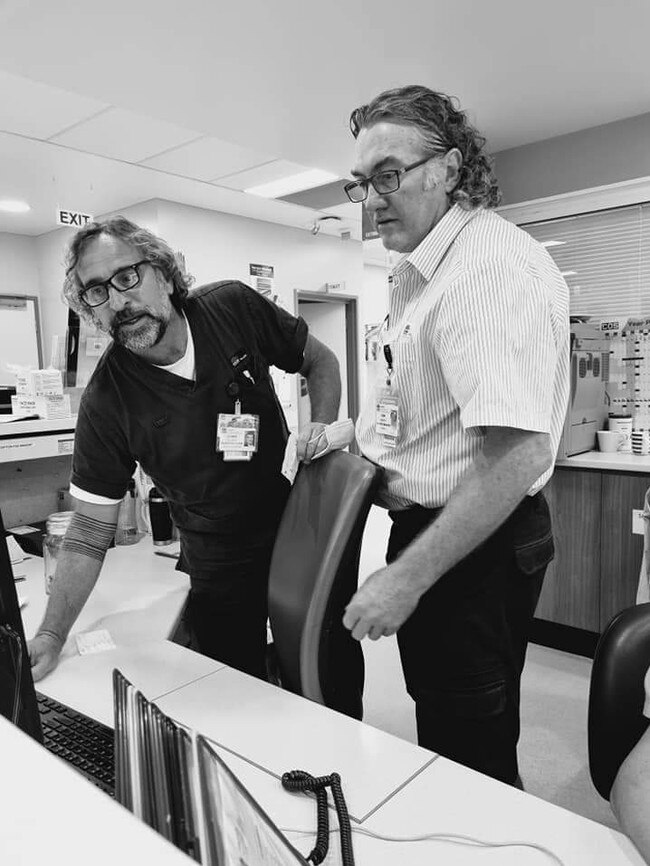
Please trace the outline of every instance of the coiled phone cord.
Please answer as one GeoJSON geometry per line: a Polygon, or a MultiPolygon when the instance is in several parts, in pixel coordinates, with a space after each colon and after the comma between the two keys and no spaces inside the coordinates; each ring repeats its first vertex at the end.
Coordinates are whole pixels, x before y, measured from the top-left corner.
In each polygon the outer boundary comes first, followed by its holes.
{"type": "Polygon", "coordinates": [[[354,858],[349,814],[343,793],[339,773],[333,773],[329,776],[315,777],[304,771],[296,770],[282,774],[282,786],[289,791],[310,792],[315,794],[317,801],[317,838],[312,852],[305,858],[316,866],[323,862],[328,852],[329,842],[329,822],[327,802],[327,787],[331,787],[334,803],[338,817],[342,860],[343,866],[354,866],[354,858]]]}

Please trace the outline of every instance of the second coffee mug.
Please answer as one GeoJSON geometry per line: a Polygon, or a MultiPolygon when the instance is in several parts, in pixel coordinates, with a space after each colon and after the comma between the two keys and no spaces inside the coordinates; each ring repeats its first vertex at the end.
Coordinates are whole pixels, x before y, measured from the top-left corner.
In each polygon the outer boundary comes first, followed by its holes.
{"type": "Polygon", "coordinates": [[[625,440],[625,435],[620,432],[608,430],[601,430],[597,432],[599,451],[611,453],[618,451],[619,445],[625,440]]]}

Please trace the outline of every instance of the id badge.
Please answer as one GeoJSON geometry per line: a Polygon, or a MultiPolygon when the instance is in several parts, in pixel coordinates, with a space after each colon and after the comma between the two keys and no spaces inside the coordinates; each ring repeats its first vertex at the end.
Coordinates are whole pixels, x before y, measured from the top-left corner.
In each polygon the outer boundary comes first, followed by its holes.
{"type": "Polygon", "coordinates": [[[400,428],[400,412],[398,399],[395,393],[387,388],[378,390],[376,402],[375,427],[385,446],[391,448],[395,447],[399,436],[400,428]]]}
{"type": "Polygon", "coordinates": [[[224,461],[251,461],[253,454],[258,451],[260,419],[258,415],[238,413],[233,414],[225,413],[218,414],[216,450],[222,453],[224,461]]]}

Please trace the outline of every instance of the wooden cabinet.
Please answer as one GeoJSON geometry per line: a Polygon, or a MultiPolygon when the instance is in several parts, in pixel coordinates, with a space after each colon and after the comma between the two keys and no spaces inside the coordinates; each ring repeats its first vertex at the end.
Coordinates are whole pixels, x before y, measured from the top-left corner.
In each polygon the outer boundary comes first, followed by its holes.
{"type": "Polygon", "coordinates": [[[643,550],[643,536],[632,534],[632,510],[642,508],[646,491],[650,485],[650,475],[587,469],[574,469],[558,467],[545,491],[551,510],[556,548],[555,560],[549,567],[536,613],[537,619],[599,633],[615,614],[635,601],[643,550]]]}
{"type": "Polygon", "coordinates": [[[601,546],[600,591],[600,630],[601,632],[614,615],[624,608],[635,603],[643,552],[643,537],[632,533],[632,511],[643,507],[645,495],[650,483],[650,476],[627,473],[602,472],[601,546]]]}
{"type": "Polygon", "coordinates": [[[599,631],[600,589],[601,473],[597,472],[557,469],[545,491],[552,516],[556,552],[554,560],[548,568],[536,613],[538,618],[591,631],[599,631]]]}

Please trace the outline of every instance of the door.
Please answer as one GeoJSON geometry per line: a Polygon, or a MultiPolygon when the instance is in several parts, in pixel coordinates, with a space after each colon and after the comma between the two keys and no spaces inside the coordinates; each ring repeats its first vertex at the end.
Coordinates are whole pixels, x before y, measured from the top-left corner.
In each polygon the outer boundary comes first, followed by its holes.
{"type": "MultiPolygon", "coordinates": [[[[296,313],[304,318],[311,334],[330,348],[336,356],[340,367],[342,391],[338,419],[350,418],[356,422],[358,410],[357,298],[352,296],[329,294],[318,295],[308,292],[296,292],[296,313]]],[[[309,420],[311,411],[304,381],[299,384],[298,420],[300,427],[309,420]]]]}

